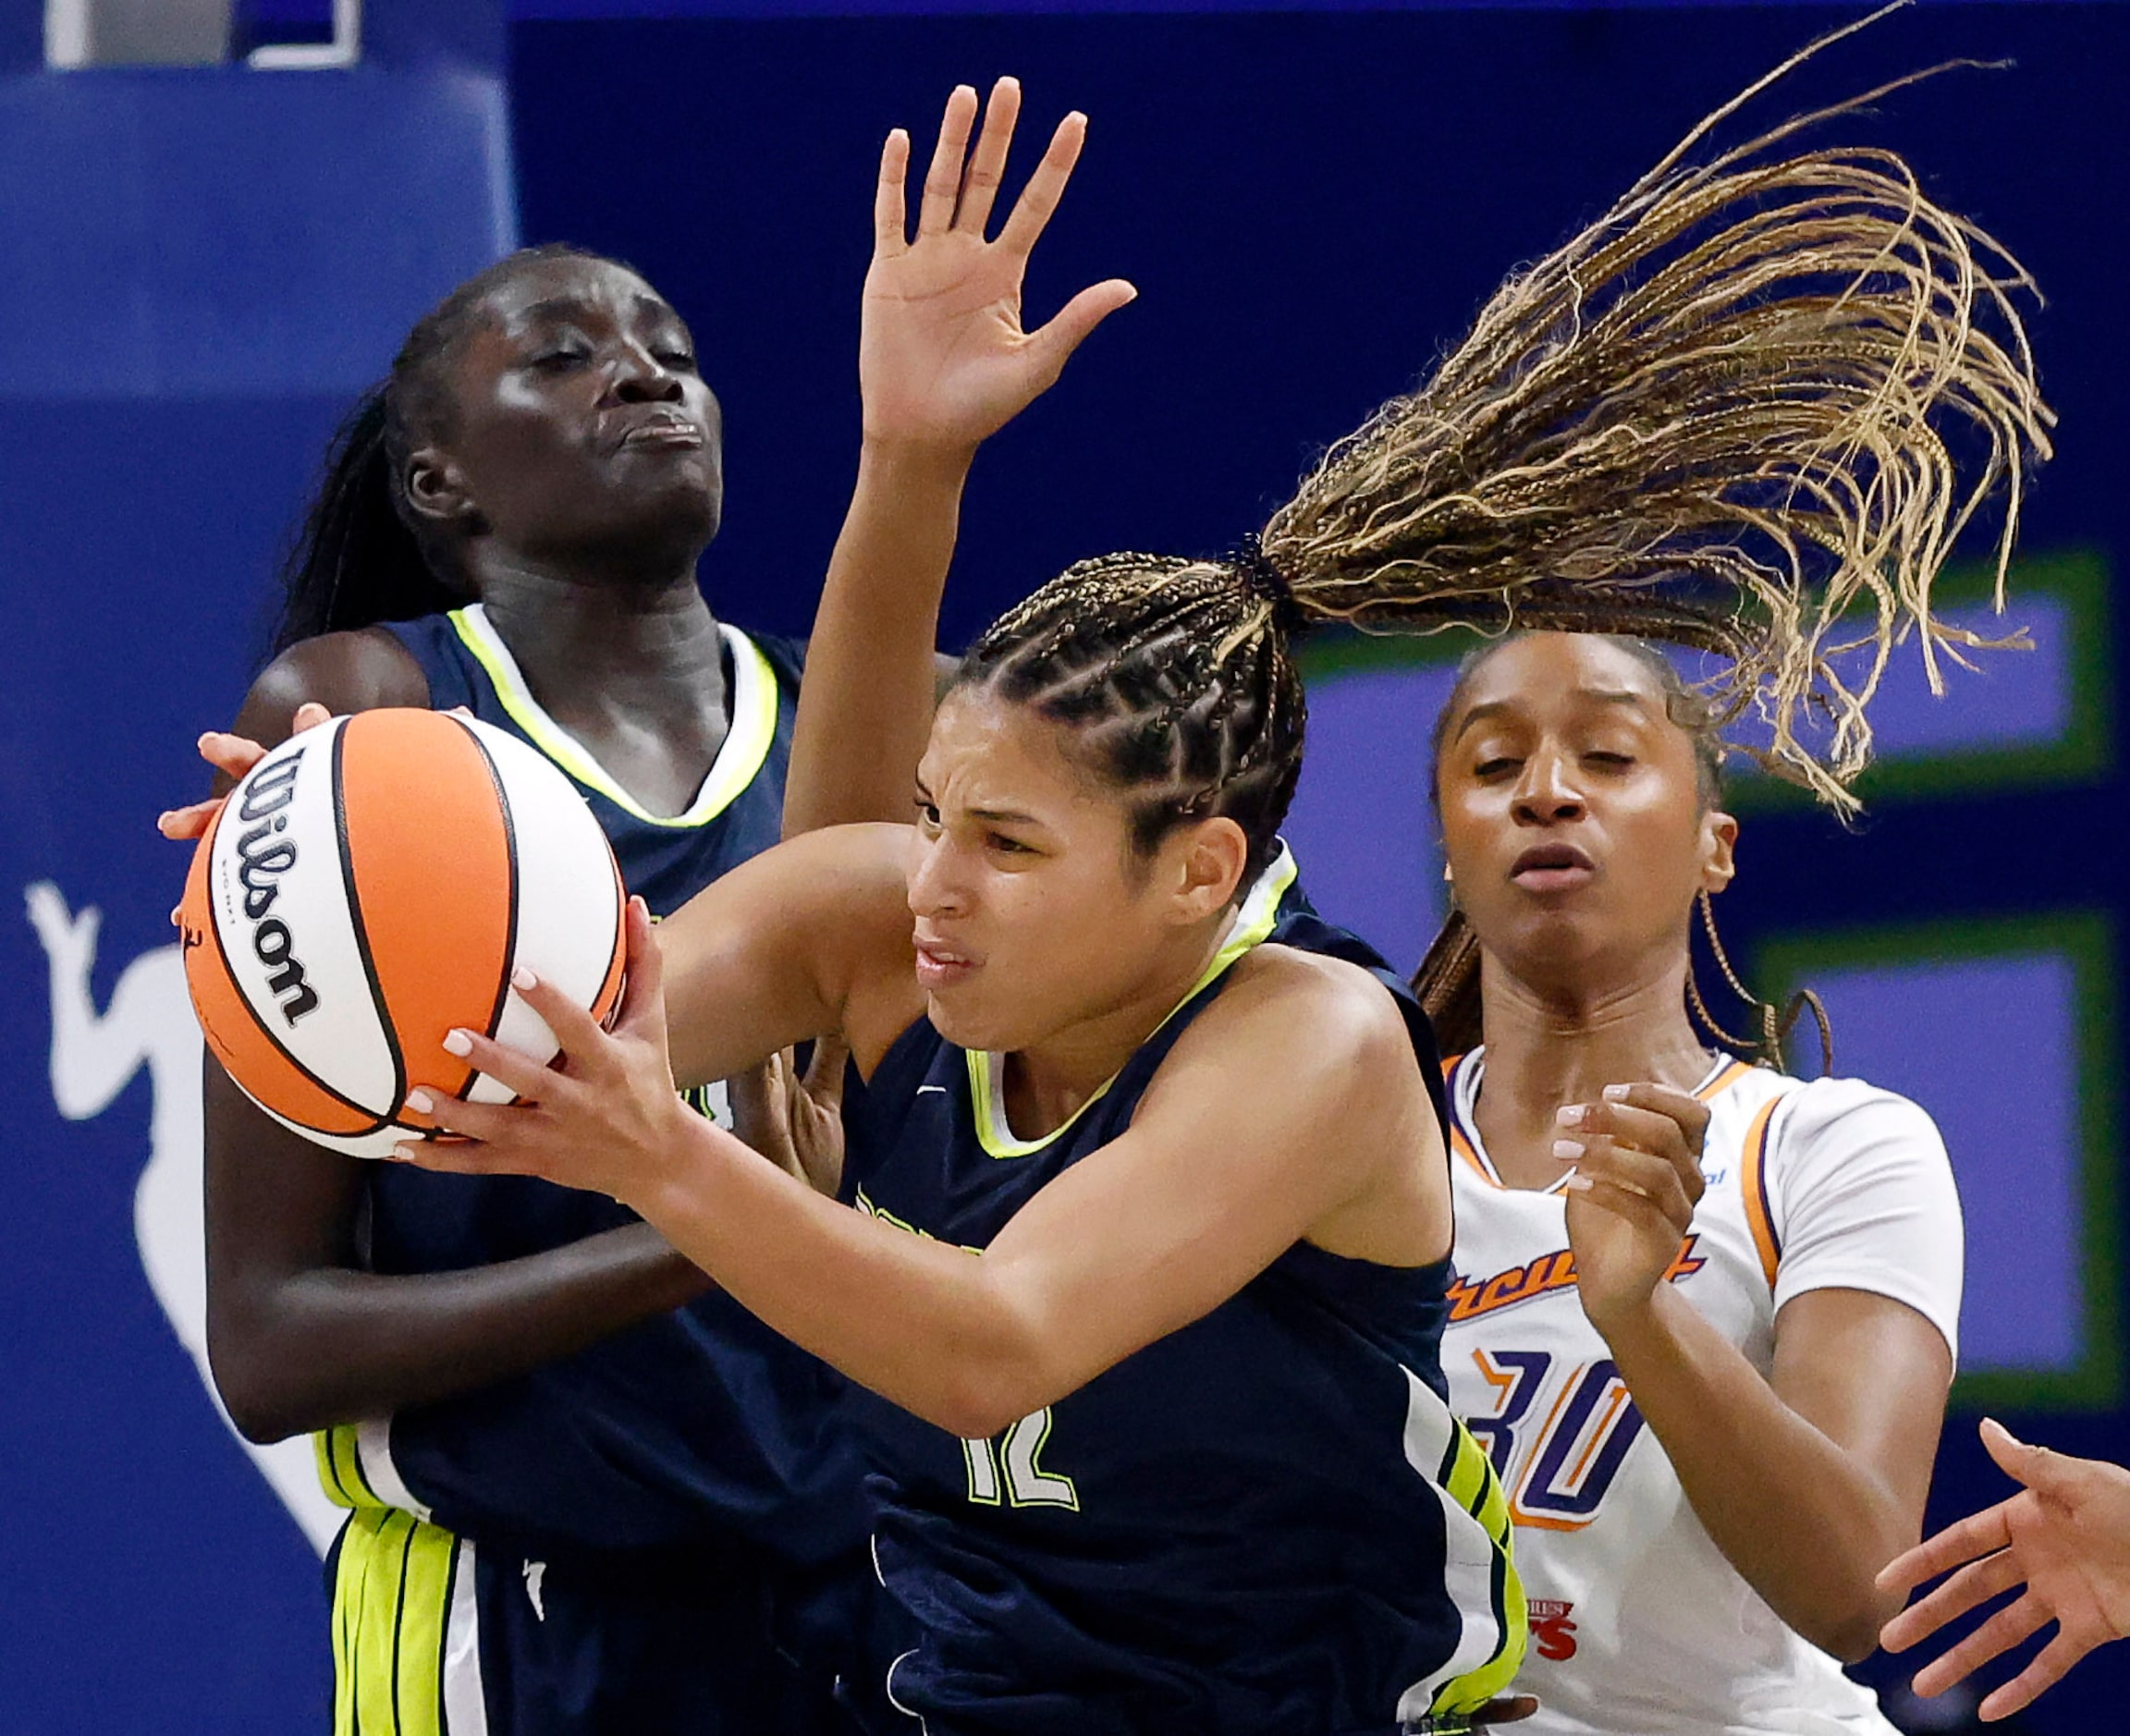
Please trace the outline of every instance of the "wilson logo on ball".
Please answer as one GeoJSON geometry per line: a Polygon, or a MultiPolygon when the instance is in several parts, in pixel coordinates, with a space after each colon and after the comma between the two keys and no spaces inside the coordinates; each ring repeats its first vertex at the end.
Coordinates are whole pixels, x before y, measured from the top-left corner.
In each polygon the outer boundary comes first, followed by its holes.
{"type": "Polygon", "coordinates": [[[297,845],[285,837],[288,818],[283,811],[291,803],[303,751],[299,749],[270,772],[247,786],[238,818],[252,825],[238,839],[244,913],[253,923],[251,945],[255,955],[270,971],[267,987],[279,1001],[284,1018],[291,1026],[319,1005],[316,992],[307,984],[304,966],[294,955],[294,940],[285,922],[269,914],[279,895],[279,877],[297,864],[297,845]]]}
{"type": "Polygon", "coordinates": [[[404,1106],[416,1084],[441,1096],[507,1102],[510,1094],[441,1048],[449,1030],[467,1027],[545,1058],[557,1051],[553,1033],[508,984],[520,963],[606,1019],[619,996],[623,959],[622,889],[611,850],[580,792],[561,772],[518,737],[460,715],[389,708],[335,720],[273,749],[234,789],[196,852],[179,914],[188,982],[209,1047],[233,1079],[264,1111],[312,1140],[354,1155],[375,1156],[432,1128],[404,1106]]]}

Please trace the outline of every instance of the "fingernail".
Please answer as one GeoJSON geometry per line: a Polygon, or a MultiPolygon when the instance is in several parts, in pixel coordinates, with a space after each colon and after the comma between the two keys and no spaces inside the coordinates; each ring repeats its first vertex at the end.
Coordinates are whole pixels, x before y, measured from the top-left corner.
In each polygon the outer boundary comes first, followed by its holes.
{"type": "Polygon", "coordinates": [[[1557,1121],[1562,1126],[1576,1127],[1582,1125],[1585,1113],[1585,1106],[1580,1105],[1571,1105],[1560,1107],[1557,1111],[1557,1121]]]}
{"type": "Polygon", "coordinates": [[[435,1101],[430,1093],[424,1089],[417,1087],[407,1094],[405,1103],[407,1107],[416,1113],[426,1115],[434,1113],[435,1101]]]}
{"type": "Polygon", "coordinates": [[[1566,1178],[1561,1185],[1564,1192],[1589,1192],[1594,1187],[1594,1182],[1588,1178],[1579,1174],[1573,1174],[1566,1178]]]}
{"type": "Polygon", "coordinates": [[[456,1057],[463,1057],[470,1054],[472,1045],[471,1034],[463,1029],[453,1029],[442,1039],[442,1046],[448,1053],[456,1057]]]}
{"type": "Polygon", "coordinates": [[[405,1143],[395,1146],[388,1155],[388,1160],[404,1163],[410,1163],[414,1161],[414,1146],[405,1143]]]}
{"type": "Polygon", "coordinates": [[[1552,1154],[1556,1158],[1567,1161],[1573,1161],[1585,1156],[1585,1147],[1582,1143],[1566,1140],[1557,1140],[1552,1146],[1552,1154]]]}
{"type": "Polygon", "coordinates": [[[204,731],[198,738],[196,741],[196,748],[203,750],[219,736],[217,731],[204,731]]]}
{"type": "Polygon", "coordinates": [[[1603,1088],[1602,1095],[1608,1100],[1617,1102],[1625,1100],[1629,1094],[1630,1087],[1624,1084],[1611,1084],[1603,1088]]]}
{"type": "Polygon", "coordinates": [[[520,992],[527,992],[536,987],[539,980],[533,972],[522,966],[519,966],[513,972],[511,977],[512,986],[520,992]]]}

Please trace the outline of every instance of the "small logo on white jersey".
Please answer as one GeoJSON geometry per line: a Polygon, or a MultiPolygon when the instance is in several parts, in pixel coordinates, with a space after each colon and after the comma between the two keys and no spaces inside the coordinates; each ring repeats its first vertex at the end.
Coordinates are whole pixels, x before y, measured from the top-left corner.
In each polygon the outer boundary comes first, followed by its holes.
{"type": "Polygon", "coordinates": [[[1532,1598],[1528,1604],[1529,1627],[1532,1644],[1538,1656],[1550,1661],[1563,1662],[1574,1657],[1577,1649],[1572,1603],[1564,1600],[1532,1598]]]}
{"type": "Polygon", "coordinates": [[[544,1561],[527,1560],[522,1563],[522,1575],[529,1600],[538,1620],[544,1623],[545,1619],[544,1607],[543,1583],[547,1563],[544,1561]]]}

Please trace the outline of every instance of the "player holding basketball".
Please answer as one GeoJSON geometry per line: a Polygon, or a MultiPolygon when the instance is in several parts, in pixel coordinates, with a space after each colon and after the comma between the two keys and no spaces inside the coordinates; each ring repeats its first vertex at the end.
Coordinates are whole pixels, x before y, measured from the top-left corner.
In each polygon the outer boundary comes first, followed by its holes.
{"type": "MultiPolygon", "coordinates": [[[[1501,1684],[1516,1646],[1494,1486],[1437,1397],[1449,1194],[1422,1025],[1358,945],[1305,914],[1274,834],[1299,774],[1303,712],[1287,643],[1296,626],[1333,617],[1412,627],[1480,616],[1505,593],[1529,617],[1604,615],[1729,651],[1735,697],[1767,694],[1789,765],[1830,784],[1865,744],[1853,727],[1830,772],[1789,728],[1806,694],[1839,704],[1809,626],[1709,603],[1713,585],[1817,608],[1822,632],[1865,591],[1944,644],[1927,591],[1958,501],[1931,421],[1971,418],[2007,466],[2045,421],[2023,362],[1974,324],[1973,234],[1873,159],[1820,153],[1771,165],[1752,146],[1703,170],[1665,165],[1589,232],[1507,287],[1433,381],[1334,450],[1258,541],[1223,563],[1120,556],[1073,568],[981,638],[929,734],[913,829],[842,829],[790,844],[711,887],[655,939],[635,912],[631,996],[612,1035],[534,982],[520,984],[570,1057],[560,1076],[468,1032],[450,1045],[532,1105],[410,1104],[481,1143],[406,1148],[435,1168],[537,1174],[629,1200],[751,1309],[869,1388],[885,1484],[874,1556],[907,1632],[883,1665],[888,1699],[935,1731],[1376,1730],[1459,1718],[1501,1684]],[[847,1038],[868,1087],[852,1119],[847,1213],[672,1106],[671,1081],[725,1074],[798,1037],[832,1029],[847,1038]],[[1833,559],[1783,574],[1731,541],[1751,500],[1761,530],[1833,559]]],[[[1659,1343],[1646,1375],[1669,1431],[1681,1387],[1747,1404],[1817,1518],[1897,1533],[1913,1429],[1854,1400],[1891,1450],[1858,1471],[1731,1346],[1634,1300],[1659,1240],[1653,1284],[1681,1255],[1679,1126],[1691,1111],[1649,1090],[1621,1106],[1590,1093],[1577,1194],[1597,1313],[1659,1343]]],[[[1634,715],[1664,765],[1641,842],[1700,841],[1666,886],[1727,869],[1728,836],[1698,808],[1693,752],[1643,658],[1600,666],[1599,717],[1634,715]]],[[[1908,1388],[1940,1398],[1951,1351],[1867,1305],[1831,1324],[1916,1364],[1908,1388]]],[[[1783,1196],[1772,1220],[1807,1277],[1830,1265],[1783,1196]]],[[[1839,1644],[1868,1620],[1828,1600],[1793,1605],[1839,1644]]],[[[1636,944],[1675,925],[1629,892],[1636,944]]],[[[884,200],[883,249],[901,245],[900,200],[884,200]]]]}
{"type": "MultiPolygon", "coordinates": [[[[275,1126],[214,1069],[209,1079],[210,1335],[217,1382],[239,1427],[259,1439],[315,1428],[327,1490],[354,1510],[332,1561],[339,1731],[802,1731],[826,1718],[826,1697],[777,1654],[816,1580],[834,1585],[863,1537],[857,1471],[830,1424],[828,1374],[743,1311],[630,1212],[523,1180],[442,1178],[336,1156],[275,1126]]],[[[631,891],[664,911],[777,841],[780,826],[903,809],[903,776],[888,796],[838,764],[834,741],[792,742],[797,651],[714,620],[694,577],[720,514],[719,414],[679,316],[632,270],[567,249],[526,251],[465,284],[415,327],[391,375],[342,431],[292,579],[278,654],[251,690],[237,728],[264,742],[330,712],[457,704],[532,743],[575,780],[614,845],[631,891]],[[799,811],[783,813],[788,760],[799,811]]],[[[1070,175],[1083,133],[1077,116],[1063,125],[998,243],[982,246],[986,212],[869,283],[865,336],[869,381],[903,367],[936,380],[964,414],[1003,421],[1053,381],[1073,346],[1130,290],[1103,285],[1037,333],[1019,332],[1020,271],[1070,175]],[[934,317],[941,287],[988,310],[998,342],[979,355],[955,351],[959,327],[934,317]]],[[[848,533],[889,568],[902,551],[864,531],[881,495],[952,503],[873,391],[861,485],[848,533]]],[[[997,182],[1019,94],[1002,83],[979,157],[997,182]]],[[[958,92],[947,122],[959,158],[976,103],[958,92]]],[[[165,818],[173,836],[198,830],[198,809],[165,818]]]]}

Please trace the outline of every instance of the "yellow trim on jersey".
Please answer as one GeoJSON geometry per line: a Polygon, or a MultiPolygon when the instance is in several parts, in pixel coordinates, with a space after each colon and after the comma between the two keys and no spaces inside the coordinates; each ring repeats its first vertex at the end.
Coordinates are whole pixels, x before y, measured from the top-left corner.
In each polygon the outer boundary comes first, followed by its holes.
{"type": "MultiPolygon", "coordinates": [[[[1003,1106],[1003,1057],[988,1051],[965,1051],[975,1129],[984,1150],[995,1159],[1026,1157],[1044,1149],[1075,1124],[1115,1083],[1114,1074],[1052,1131],[1034,1141],[1022,1141],[1011,1132],[1003,1106]]],[[[1161,1025],[1270,935],[1277,923],[1279,902],[1298,877],[1298,866],[1284,844],[1248,894],[1220,949],[1187,994],[1163,1021],[1161,1025]]]]}
{"type": "Polygon", "coordinates": [[[1525,1595],[1513,1562],[1512,1521],[1509,1501],[1487,1452],[1463,1423],[1453,1421],[1453,1443],[1439,1482],[1444,1492],[1481,1525],[1496,1554],[1491,1600],[1500,1637],[1495,1652],[1484,1663],[1450,1680],[1435,1692],[1429,1718],[1448,1728],[1458,1728],[1463,1718],[1506,1692],[1523,1664],[1528,1645],[1528,1611],[1525,1595]]]}
{"type": "Polygon", "coordinates": [[[722,622],[718,629],[733,666],[729,730],[692,804],[679,816],[659,816],[647,812],[534,700],[512,654],[478,603],[449,613],[447,617],[461,641],[488,675],[507,713],[543,753],[581,784],[598,792],[632,817],[650,825],[675,829],[700,827],[716,817],[749,786],[766,762],[774,740],[778,710],[777,674],[761,649],[741,630],[722,622]]]}
{"type": "Polygon", "coordinates": [[[358,1449],[358,1426],[347,1424],[318,1431],[312,1437],[321,1484],[327,1498],[335,1504],[349,1509],[383,1509],[387,1505],[378,1497],[364,1473],[358,1449]]]}
{"type": "Polygon", "coordinates": [[[444,1657],[459,1540],[453,1534],[392,1508],[364,1506],[352,1512],[341,1534],[334,1587],[333,1636],[336,1680],[334,1736],[445,1736],[443,1704],[444,1657]]]}

